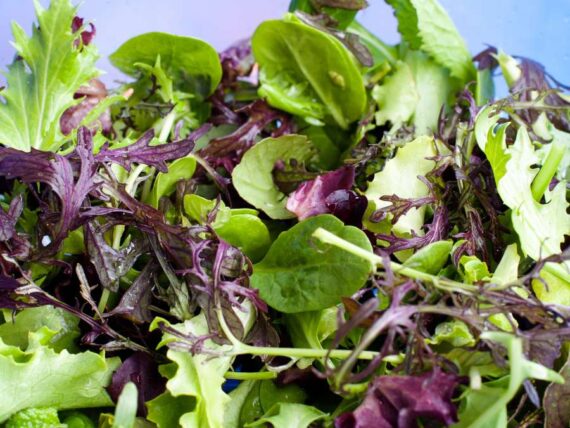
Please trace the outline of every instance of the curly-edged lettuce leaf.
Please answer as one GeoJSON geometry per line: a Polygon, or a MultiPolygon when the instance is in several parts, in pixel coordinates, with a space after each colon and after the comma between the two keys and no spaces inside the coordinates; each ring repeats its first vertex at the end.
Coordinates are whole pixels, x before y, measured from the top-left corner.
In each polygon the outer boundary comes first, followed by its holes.
{"type": "Polygon", "coordinates": [[[29,342],[27,349],[22,351],[19,347],[8,345],[0,340],[0,395],[11,399],[0,399],[0,423],[18,411],[32,407],[52,407],[59,410],[108,406],[114,404],[104,388],[110,383],[112,373],[120,364],[120,358],[106,359],[104,355],[88,352],[77,354],[71,354],[65,350],[57,352],[46,345],[55,333],[48,330],[41,330],[36,333],[30,333],[28,338],[29,342]]]}
{"type": "Polygon", "coordinates": [[[347,128],[350,123],[360,118],[366,106],[366,93],[361,73],[355,59],[340,41],[328,34],[302,23],[294,16],[290,14],[283,20],[271,20],[263,22],[254,33],[252,40],[253,55],[260,66],[260,95],[268,100],[269,104],[293,114],[301,116],[313,123],[322,123],[327,116],[331,116],[341,128],[347,128]]]}
{"type": "MultiPolygon", "coordinates": [[[[390,205],[390,202],[380,200],[382,196],[396,195],[401,198],[415,198],[424,197],[429,194],[429,189],[417,176],[424,176],[435,167],[436,162],[427,158],[435,156],[437,152],[435,143],[433,138],[424,136],[407,143],[397,151],[396,156],[386,162],[385,167],[375,175],[365,194],[370,201],[375,203],[377,209],[390,205]]],[[[412,232],[421,233],[425,214],[426,206],[414,208],[399,218],[393,228],[395,234],[408,234],[412,232]]]]}
{"type": "MultiPolygon", "coordinates": [[[[213,357],[206,353],[193,355],[189,352],[168,349],[167,356],[172,363],[160,367],[161,374],[168,378],[165,392],[147,403],[149,414],[148,419],[156,424],[160,428],[169,428],[175,426],[180,426],[184,428],[223,428],[225,415],[224,408],[232,399],[222,390],[222,385],[225,381],[224,374],[230,369],[232,357],[221,356],[213,357]]],[[[208,328],[205,316],[201,313],[190,320],[171,327],[183,333],[199,337],[208,335],[208,328]]],[[[212,351],[220,354],[228,350],[229,345],[217,345],[208,339],[204,344],[212,351]]],[[[177,340],[174,336],[165,333],[161,345],[177,340]]],[[[158,322],[166,322],[157,318],[150,329],[156,328],[158,322]]]]}
{"type": "Polygon", "coordinates": [[[551,191],[547,190],[544,195],[545,203],[535,200],[531,186],[538,172],[534,166],[540,162],[527,131],[523,127],[519,128],[515,142],[510,147],[506,146],[506,130],[509,124],[502,124],[496,127],[499,116],[490,114],[492,110],[488,107],[480,112],[476,121],[475,132],[478,145],[484,152],[491,165],[499,194],[504,203],[511,209],[512,224],[519,238],[522,251],[535,260],[559,253],[561,244],[570,233],[570,216],[567,212],[568,203],[566,199],[566,182],[560,181],[551,191]]]}
{"type": "Polygon", "coordinates": [[[467,46],[447,13],[437,0],[386,0],[394,9],[398,24],[398,29],[404,39],[414,49],[420,49],[427,53],[439,63],[450,70],[452,76],[466,82],[475,78],[475,69],[467,46]]]}
{"type": "Polygon", "coordinates": [[[32,148],[44,150],[54,150],[58,148],[62,138],[59,119],[66,109],[77,102],[73,97],[78,88],[99,74],[95,66],[98,55],[93,44],[85,45],[78,43],[80,34],[72,32],[72,23],[77,11],[70,0],[52,0],[48,9],[43,8],[37,0],[35,5],[38,22],[30,38],[18,24],[13,24],[14,45],[19,56],[6,71],[7,88],[0,92],[0,97],[4,99],[0,104],[0,144],[28,152],[32,148]]]}

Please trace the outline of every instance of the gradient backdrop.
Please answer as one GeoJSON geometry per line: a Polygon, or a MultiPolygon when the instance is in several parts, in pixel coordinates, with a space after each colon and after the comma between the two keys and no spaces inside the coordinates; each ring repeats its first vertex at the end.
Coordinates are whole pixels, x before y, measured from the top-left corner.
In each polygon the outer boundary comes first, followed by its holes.
{"type": "MultiPolygon", "coordinates": [[[[100,67],[108,73],[104,78],[108,84],[121,76],[112,69],[106,58],[123,42],[132,36],[151,31],[163,31],[203,38],[220,51],[235,41],[250,36],[260,21],[281,16],[286,11],[289,1],[282,0],[83,0],[79,15],[95,22],[97,29],[96,43],[101,55],[100,67]]],[[[551,74],[563,82],[570,83],[570,0],[440,0],[452,18],[473,53],[480,51],[488,44],[493,44],[511,54],[527,56],[543,63],[551,74]]],[[[10,22],[14,20],[20,23],[26,30],[30,29],[34,18],[32,0],[0,0],[0,69],[10,62],[15,52],[9,42],[11,38],[10,22]]],[[[396,43],[399,38],[391,9],[381,0],[369,0],[370,7],[361,13],[359,20],[387,43],[396,43]]]]}

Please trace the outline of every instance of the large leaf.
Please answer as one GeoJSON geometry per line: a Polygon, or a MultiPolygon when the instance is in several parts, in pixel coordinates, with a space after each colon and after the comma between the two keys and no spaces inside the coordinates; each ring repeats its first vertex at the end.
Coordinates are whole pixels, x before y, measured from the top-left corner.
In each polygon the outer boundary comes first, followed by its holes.
{"type": "Polygon", "coordinates": [[[78,354],[71,354],[64,350],[59,353],[42,344],[50,341],[55,332],[41,330],[37,333],[30,333],[28,347],[24,352],[18,347],[7,345],[0,340],[0,395],[11,398],[0,400],[0,422],[5,421],[11,414],[30,407],[54,407],[62,410],[66,409],[109,406],[113,404],[105,389],[110,381],[112,372],[120,365],[120,358],[107,359],[102,355],[91,352],[85,352],[78,354]]]}
{"type": "Polygon", "coordinates": [[[252,39],[252,47],[254,55],[261,68],[260,78],[261,82],[260,95],[267,98],[269,103],[275,107],[311,120],[322,121],[328,115],[332,116],[341,128],[347,128],[350,123],[360,118],[366,106],[366,94],[362,77],[355,59],[339,40],[321,31],[302,23],[292,15],[287,15],[284,20],[267,20],[258,27],[252,39]]]}
{"type": "Polygon", "coordinates": [[[504,203],[511,209],[511,217],[514,228],[519,237],[522,251],[535,260],[561,252],[560,245],[570,233],[570,216],[567,212],[568,203],[566,199],[566,183],[562,180],[550,191],[546,191],[544,204],[534,199],[531,189],[532,183],[538,171],[533,165],[540,163],[527,131],[523,127],[519,128],[515,142],[508,148],[506,144],[507,123],[494,128],[500,116],[491,114],[490,107],[480,112],[477,118],[475,131],[478,145],[485,153],[491,165],[499,194],[504,203]]]}
{"type": "Polygon", "coordinates": [[[299,162],[307,161],[313,153],[312,146],[305,136],[295,135],[288,135],[277,138],[268,138],[261,141],[247,151],[232,173],[233,184],[242,198],[274,219],[286,219],[296,217],[285,208],[286,200],[285,194],[281,192],[274,182],[272,174],[275,164],[279,160],[287,162],[293,159],[299,162]]]}
{"type": "Polygon", "coordinates": [[[344,226],[342,222],[333,216],[326,214],[304,220],[279,236],[263,260],[254,266],[254,272],[251,278],[252,287],[259,289],[261,297],[272,307],[282,312],[291,313],[320,310],[339,304],[342,297],[349,297],[364,285],[371,270],[369,262],[336,247],[320,243],[312,239],[313,232],[320,227],[364,249],[371,251],[371,246],[365,234],[355,227],[344,226]]]}
{"type": "Polygon", "coordinates": [[[193,38],[158,32],[151,32],[134,37],[123,44],[109,57],[112,64],[125,73],[135,77],[140,71],[136,64],[144,64],[154,67],[159,56],[162,69],[171,77],[181,81],[187,81],[190,76],[193,80],[194,91],[205,97],[213,92],[221,80],[222,71],[218,55],[213,47],[201,40],[193,38]]]}
{"type": "Polygon", "coordinates": [[[85,46],[74,43],[81,35],[72,32],[72,22],[77,12],[70,0],[53,0],[47,10],[40,5],[39,1],[35,1],[38,25],[33,28],[33,33],[30,38],[19,25],[14,23],[12,28],[15,48],[20,59],[15,60],[6,73],[7,88],[0,93],[4,100],[0,105],[0,144],[28,152],[32,148],[46,150],[54,150],[58,148],[62,137],[59,127],[59,120],[64,111],[76,102],[73,96],[80,86],[86,83],[98,74],[95,64],[97,57],[96,49],[91,45],[85,46]]]}
{"type": "Polygon", "coordinates": [[[398,23],[398,28],[404,40],[408,42],[413,49],[421,49],[430,55],[440,64],[448,68],[453,76],[465,82],[475,77],[475,71],[469,51],[464,41],[449,16],[437,0],[387,0],[394,8],[398,23]]]}

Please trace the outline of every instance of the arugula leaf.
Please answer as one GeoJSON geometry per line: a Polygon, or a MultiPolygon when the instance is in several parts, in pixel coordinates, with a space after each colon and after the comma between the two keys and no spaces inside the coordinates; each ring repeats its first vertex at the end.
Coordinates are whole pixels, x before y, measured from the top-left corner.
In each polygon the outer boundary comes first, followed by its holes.
{"type": "Polygon", "coordinates": [[[313,232],[318,228],[323,228],[348,241],[366,250],[371,251],[370,242],[363,232],[353,226],[344,226],[342,222],[332,215],[325,214],[302,221],[278,237],[263,260],[254,266],[254,272],[251,278],[252,287],[259,289],[261,298],[270,306],[284,313],[293,313],[325,309],[340,303],[342,297],[349,297],[365,284],[372,267],[368,261],[350,254],[334,246],[325,245],[312,239],[313,232]]]}
{"type": "Polygon", "coordinates": [[[263,211],[273,219],[284,219],[293,218],[296,216],[286,209],[286,197],[279,189],[274,182],[272,174],[275,164],[279,160],[287,161],[294,159],[301,163],[309,160],[313,153],[313,148],[305,136],[291,134],[276,138],[266,138],[258,143],[246,152],[241,161],[234,169],[232,175],[233,184],[241,197],[255,207],[263,211]]]}
{"type": "Polygon", "coordinates": [[[366,106],[366,94],[361,74],[355,59],[342,43],[332,36],[302,23],[289,13],[284,20],[272,20],[263,22],[254,33],[252,40],[253,53],[260,66],[260,96],[265,97],[272,106],[303,117],[309,122],[320,123],[330,114],[336,122],[341,128],[346,129],[350,123],[360,118],[366,106]],[[319,52],[318,56],[306,55],[307,52],[319,52]]]}
{"type": "Polygon", "coordinates": [[[566,198],[566,182],[560,182],[552,190],[545,193],[545,205],[534,199],[531,187],[537,171],[533,166],[538,163],[538,158],[532,144],[527,131],[522,127],[518,130],[516,139],[513,145],[507,148],[506,143],[506,130],[509,124],[503,124],[493,129],[500,116],[491,114],[491,108],[487,107],[480,112],[476,121],[475,133],[479,147],[483,150],[491,165],[499,194],[504,203],[511,209],[511,219],[515,230],[519,237],[522,251],[535,260],[560,252],[560,245],[570,233],[570,215],[566,212],[568,205],[566,198]]]}
{"type": "Polygon", "coordinates": [[[136,77],[140,72],[136,64],[145,64],[153,68],[160,56],[160,66],[170,78],[185,85],[190,85],[186,92],[199,94],[204,98],[213,93],[221,80],[222,70],[218,55],[215,49],[207,43],[198,39],[158,32],[151,32],[134,37],[121,45],[109,58],[112,64],[124,73],[136,77]]]}
{"type": "Polygon", "coordinates": [[[11,414],[30,407],[53,407],[61,410],[66,409],[108,406],[113,404],[105,389],[110,381],[112,372],[120,365],[120,358],[105,359],[104,355],[99,355],[89,351],[78,354],[71,354],[64,350],[59,353],[43,344],[49,341],[54,333],[42,330],[29,334],[29,344],[25,352],[18,347],[7,345],[0,340],[0,394],[11,399],[0,401],[0,422],[5,421],[11,414]]]}
{"type": "Polygon", "coordinates": [[[385,0],[394,8],[398,24],[398,29],[404,40],[408,42],[413,49],[421,49],[430,55],[440,64],[448,68],[453,76],[465,82],[475,78],[475,70],[467,47],[449,16],[437,0],[385,0]]]}
{"type": "Polygon", "coordinates": [[[274,428],[306,428],[316,421],[321,420],[327,417],[327,415],[314,407],[306,405],[294,403],[279,403],[274,406],[261,418],[255,422],[245,425],[245,427],[254,427],[263,426],[269,422],[274,428]]]}
{"type": "Polygon", "coordinates": [[[54,151],[61,145],[63,137],[59,127],[59,119],[66,109],[77,103],[73,96],[77,89],[100,73],[94,66],[98,56],[95,46],[75,43],[81,36],[76,32],[72,32],[72,22],[77,12],[70,0],[52,0],[48,9],[43,8],[38,0],[34,0],[38,22],[30,38],[19,25],[14,23],[12,27],[15,47],[20,58],[16,59],[6,73],[7,87],[1,94],[5,101],[0,103],[0,144],[24,151],[29,151],[33,148],[54,151]]]}

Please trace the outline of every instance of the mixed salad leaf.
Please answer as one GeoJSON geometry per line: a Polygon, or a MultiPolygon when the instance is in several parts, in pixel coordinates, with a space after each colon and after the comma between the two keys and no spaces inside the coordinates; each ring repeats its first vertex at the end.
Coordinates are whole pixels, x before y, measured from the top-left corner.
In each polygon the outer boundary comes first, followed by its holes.
{"type": "Polygon", "coordinates": [[[570,93],[538,63],[490,47],[472,58],[456,27],[437,0],[387,0],[397,19],[402,42],[392,47],[358,23],[358,12],[368,5],[362,0],[294,0],[282,19],[262,22],[251,37],[218,54],[206,41],[163,33],[145,33],[123,43],[109,59],[126,76],[126,82],[109,89],[97,77],[96,27],[78,16],[70,0],[52,0],[46,9],[36,3],[37,22],[30,37],[15,23],[13,33],[17,55],[5,73],[8,85],[0,91],[0,427],[41,427],[182,428],[263,427],[411,428],[420,426],[485,427],[566,427],[570,422],[569,390],[570,300],[570,215],[569,211],[570,93]],[[510,92],[497,100],[493,78],[505,80],[510,92]]]}

